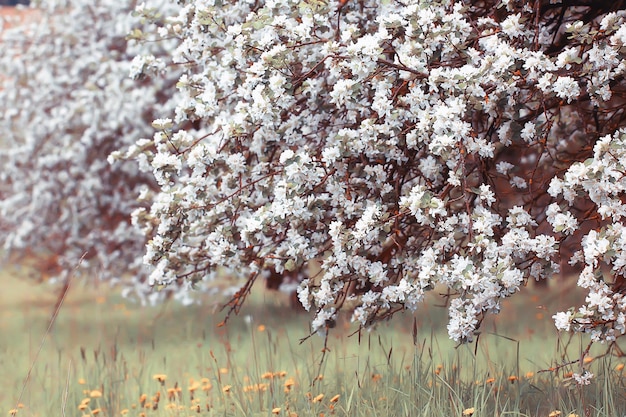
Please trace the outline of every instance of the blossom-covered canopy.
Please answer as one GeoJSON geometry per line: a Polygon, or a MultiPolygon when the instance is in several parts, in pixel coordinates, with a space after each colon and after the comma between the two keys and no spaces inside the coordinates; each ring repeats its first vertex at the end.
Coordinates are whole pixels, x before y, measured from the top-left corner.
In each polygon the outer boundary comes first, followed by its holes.
{"type": "MultiPolygon", "coordinates": [[[[499,311],[500,300],[517,292],[528,280],[552,277],[563,263],[577,262],[584,267],[579,284],[591,291],[585,308],[556,316],[558,328],[593,331],[593,337],[611,339],[624,332],[624,295],[617,289],[625,272],[624,191],[626,184],[622,100],[626,35],[625,14],[603,1],[595,9],[542,1],[307,1],[273,0],[258,2],[189,0],[157,30],[163,38],[180,40],[170,59],[183,72],[177,85],[180,96],[174,115],[156,122],[159,131],[125,156],[138,158],[144,169],[152,171],[160,187],[150,209],[139,209],[133,216],[151,238],[144,260],[155,267],[150,281],[164,285],[185,278],[194,282],[213,279],[221,266],[250,279],[232,301],[235,309],[256,277],[276,273],[299,279],[298,296],[305,308],[317,311],[312,330],[323,332],[340,309],[353,308],[353,319],[365,325],[404,309],[416,310],[426,291],[443,285],[450,300],[449,336],[456,341],[470,340],[485,313],[499,311]],[[299,273],[312,261],[322,264],[318,275],[299,273]],[[607,278],[602,277],[602,264],[608,265],[607,278]]],[[[144,68],[154,66],[153,57],[137,57],[134,76],[142,76],[144,68]]]]}

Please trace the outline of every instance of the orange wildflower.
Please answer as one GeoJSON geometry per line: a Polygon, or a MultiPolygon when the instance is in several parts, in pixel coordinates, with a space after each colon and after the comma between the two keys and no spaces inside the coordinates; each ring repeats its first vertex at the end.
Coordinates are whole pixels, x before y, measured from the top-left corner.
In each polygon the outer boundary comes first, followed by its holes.
{"type": "Polygon", "coordinates": [[[89,394],[90,397],[94,398],[98,398],[102,397],[102,392],[98,390],[92,390],[89,394]]]}
{"type": "Polygon", "coordinates": [[[161,385],[165,385],[164,384],[167,378],[167,375],[163,374],[155,374],[154,376],[153,374],[153,379],[161,383],[161,385]]]}

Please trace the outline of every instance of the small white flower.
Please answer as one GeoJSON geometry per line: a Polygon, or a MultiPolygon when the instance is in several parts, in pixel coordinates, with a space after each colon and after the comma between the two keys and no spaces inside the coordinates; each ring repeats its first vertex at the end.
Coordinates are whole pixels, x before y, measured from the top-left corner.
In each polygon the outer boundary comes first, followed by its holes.
{"type": "Polygon", "coordinates": [[[340,150],[337,146],[330,146],[332,147],[325,148],[322,152],[322,160],[326,165],[330,167],[331,166],[339,159],[341,155],[340,150]]]}
{"type": "Polygon", "coordinates": [[[358,241],[362,240],[370,231],[375,223],[380,214],[380,208],[376,205],[371,205],[366,208],[361,217],[357,222],[354,227],[353,236],[358,241]]]}
{"type": "Polygon", "coordinates": [[[556,63],[557,67],[561,68],[570,69],[572,63],[575,63],[578,59],[578,49],[576,48],[568,47],[559,54],[557,58],[556,63]]]}
{"type": "Polygon", "coordinates": [[[522,178],[518,176],[513,176],[510,181],[510,184],[515,187],[521,189],[526,189],[527,187],[527,185],[526,181],[522,178]]]}
{"type": "Polygon", "coordinates": [[[519,36],[523,33],[522,30],[522,26],[520,22],[521,15],[518,13],[514,15],[509,15],[501,24],[502,31],[508,36],[512,38],[519,36]]]}
{"type": "Polygon", "coordinates": [[[575,99],[579,96],[581,91],[577,81],[573,78],[569,76],[559,76],[552,86],[552,90],[555,92],[558,97],[563,99],[567,99],[568,103],[575,99]]]}
{"type": "Polygon", "coordinates": [[[536,225],[536,221],[532,217],[523,207],[519,206],[515,206],[509,210],[509,214],[506,220],[509,223],[513,226],[517,227],[521,227],[529,225],[536,225]]]}
{"type": "Polygon", "coordinates": [[[605,31],[609,29],[614,25],[616,24],[618,18],[616,13],[614,12],[610,12],[605,15],[602,19],[600,23],[600,29],[605,31]]]}
{"type": "Polygon", "coordinates": [[[497,132],[498,133],[498,137],[501,142],[506,145],[509,145],[511,142],[513,134],[511,127],[512,122],[511,121],[507,121],[503,123],[502,123],[497,132]]]}
{"type": "Polygon", "coordinates": [[[534,122],[533,122],[528,121],[524,126],[524,127],[521,132],[521,137],[525,142],[529,143],[533,142],[536,138],[536,131],[534,122]]]}
{"type": "Polygon", "coordinates": [[[555,177],[551,180],[548,190],[548,194],[553,197],[556,197],[562,192],[563,188],[563,183],[559,178],[555,177]]]}
{"type": "Polygon", "coordinates": [[[129,74],[130,78],[139,79],[147,75],[151,75],[156,74],[163,71],[166,66],[164,62],[160,59],[151,54],[146,55],[140,55],[135,57],[132,61],[130,65],[129,74]]]}
{"type": "Polygon", "coordinates": [[[496,171],[501,174],[504,175],[508,175],[509,171],[513,168],[514,168],[514,165],[510,163],[505,161],[501,161],[496,164],[496,171]]]}
{"type": "Polygon", "coordinates": [[[356,81],[349,79],[341,79],[336,82],[331,93],[330,94],[331,98],[331,102],[339,106],[346,104],[350,99],[352,95],[352,89],[355,85],[356,81]]]}
{"type": "Polygon", "coordinates": [[[173,124],[172,120],[168,118],[163,118],[161,119],[155,119],[152,123],[152,127],[153,127],[158,130],[163,130],[171,128],[173,124]]]}
{"type": "Polygon", "coordinates": [[[494,192],[493,192],[488,184],[481,184],[479,187],[479,197],[482,201],[486,202],[488,206],[491,206],[496,200],[494,192]]]}
{"type": "Polygon", "coordinates": [[[290,149],[285,149],[281,154],[279,160],[280,163],[283,164],[287,163],[290,160],[295,157],[295,153],[294,151],[290,149]]]}
{"type": "Polygon", "coordinates": [[[561,331],[570,331],[571,327],[571,323],[573,318],[573,312],[570,311],[566,312],[559,312],[552,316],[553,320],[554,318],[556,328],[561,331]]]}
{"type": "Polygon", "coordinates": [[[439,176],[442,169],[440,165],[438,164],[436,159],[431,155],[429,155],[425,158],[420,159],[418,166],[419,169],[426,178],[433,181],[439,176]]]}
{"type": "Polygon", "coordinates": [[[590,371],[585,370],[582,374],[574,373],[572,375],[573,379],[575,380],[577,384],[583,386],[590,385],[592,380],[594,376],[590,371]]]}
{"type": "Polygon", "coordinates": [[[538,80],[537,86],[545,93],[547,93],[551,91],[552,85],[552,74],[548,73],[544,73],[538,80]]]}
{"type": "Polygon", "coordinates": [[[154,157],[151,164],[153,168],[158,169],[169,167],[173,168],[180,171],[182,165],[181,160],[175,155],[158,152],[154,157]]]}

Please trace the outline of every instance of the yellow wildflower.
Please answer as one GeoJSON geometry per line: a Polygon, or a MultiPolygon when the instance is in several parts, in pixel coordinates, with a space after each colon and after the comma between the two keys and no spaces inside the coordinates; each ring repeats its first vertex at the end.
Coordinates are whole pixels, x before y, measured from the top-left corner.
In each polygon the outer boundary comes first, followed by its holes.
{"type": "Polygon", "coordinates": [[[89,394],[90,397],[93,398],[98,398],[102,397],[102,392],[98,390],[92,390],[89,394]]]}
{"type": "Polygon", "coordinates": [[[322,401],[323,397],[324,399],[324,394],[319,394],[311,400],[313,401],[311,402],[316,403],[322,401]]]}
{"type": "Polygon", "coordinates": [[[167,378],[167,375],[165,374],[154,374],[153,376],[153,380],[155,380],[161,383],[162,386],[165,382],[167,378]]]}

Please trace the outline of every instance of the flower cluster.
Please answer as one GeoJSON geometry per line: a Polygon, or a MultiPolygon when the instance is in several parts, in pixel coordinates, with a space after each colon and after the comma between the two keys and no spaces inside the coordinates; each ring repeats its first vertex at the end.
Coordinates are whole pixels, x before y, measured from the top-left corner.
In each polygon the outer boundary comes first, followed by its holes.
{"type": "MultiPolygon", "coordinates": [[[[593,155],[584,161],[574,163],[567,171],[562,179],[554,178],[551,182],[549,191],[553,197],[563,196],[564,211],[573,206],[580,200],[586,200],[594,205],[598,217],[594,222],[593,228],[584,234],[581,240],[581,249],[572,257],[572,261],[583,263],[583,269],[578,280],[578,286],[587,289],[589,293],[585,300],[586,304],[578,309],[555,314],[556,327],[562,330],[572,330],[591,333],[592,340],[613,341],[619,336],[626,334],[626,232],[626,207],[623,202],[626,191],[626,130],[621,129],[612,135],[607,135],[599,139],[593,147],[593,155]]],[[[565,225],[576,221],[568,211],[566,219],[564,213],[552,214],[552,224],[556,232],[568,232],[571,228],[565,225]]],[[[555,204],[556,208],[552,212],[560,211],[560,207],[555,204]]]]}

